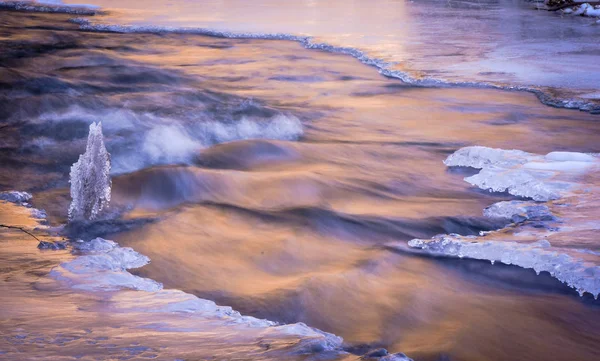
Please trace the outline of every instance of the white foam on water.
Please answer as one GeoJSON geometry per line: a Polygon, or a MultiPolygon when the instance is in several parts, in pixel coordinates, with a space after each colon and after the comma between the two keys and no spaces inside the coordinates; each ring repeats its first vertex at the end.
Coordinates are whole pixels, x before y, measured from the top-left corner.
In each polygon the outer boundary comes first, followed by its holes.
{"type": "MultiPolygon", "coordinates": [[[[73,106],[61,112],[47,112],[31,122],[43,124],[79,121],[87,123],[102,122],[106,145],[112,157],[112,174],[129,173],[152,165],[169,164],[191,164],[199,151],[215,144],[238,140],[254,139],[286,140],[291,141],[298,140],[304,133],[302,122],[297,117],[287,114],[277,114],[269,118],[243,116],[239,119],[220,122],[204,119],[203,115],[189,115],[182,119],[159,117],[153,114],[123,109],[109,109],[102,111],[93,111],[77,106],[73,106]]],[[[41,149],[61,151],[62,144],[47,137],[39,137],[30,144],[41,149]]]]}
{"type": "MultiPolygon", "coordinates": [[[[428,240],[416,239],[409,241],[409,246],[430,254],[501,262],[535,270],[538,274],[544,271],[578,291],[581,295],[587,291],[596,297],[600,294],[600,253],[589,249],[577,248],[580,244],[600,248],[600,243],[588,238],[596,233],[600,227],[597,219],[600,209],[599,186],[595,176],[600,173],[600,160],[596,155],[568,152],[553,152],[544,156],[515,150],[506,150],[481,147],[467,147],[458,150],[443,162],[448,166],[463,166],[481,169],[480,173],[464,179],[469,183],[490,191],[506,191],[514,195],[527,197],[540,202],[524,201],[507,201],[494,204],[484,210],[485,217],[511,219],[513,224],[497,231],[483,233],[479,236],[462,236],[457,234],[439,235],[428,240]],[[535,226],[530,228],[530,222],[535,222],[535,226]],[[551,202],[557,199],[561,202],[551,202]]],[[[391,243],[391,247],[403,246],[391,243]]]]}

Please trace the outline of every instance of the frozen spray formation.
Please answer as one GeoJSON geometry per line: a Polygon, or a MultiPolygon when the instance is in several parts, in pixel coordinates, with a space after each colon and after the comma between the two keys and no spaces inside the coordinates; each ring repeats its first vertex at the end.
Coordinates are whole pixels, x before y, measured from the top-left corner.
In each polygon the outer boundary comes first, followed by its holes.
{"type": "Polygon", "coordinates": [[[111,196],[111,184],[110,173],[111,165],[110,156],[106,149],[104,143],[101,123],[92,123],[89,128],[89,132],[86,149],[85,153],[81,155],[76,163],[71,167],[70,176],[71,187],[70,192],[72,200],[68,211],[70,221],[92,220],[96,218],[101,210],[108,206],[111,196]]]}
{"type": "Polygon", "coordinates": [[[436,255],[485,260],[534,269],[538,274],[544,271],[578,291],[582,296],[586,291],[597,297],[600,293],[600,253],[586,247],[595,247],[592,238],[600,229],[600,225],[595,217],[600,209],[600,201],[597,196],[599,190],[597,186],[600,175],[600,160],[595,156],[581,153],[553,152],[543,156],[515,150],[505,150],[482,147],[466,147],[455,152],[443,162],[449,166],[462,166],[482,169],[478,174],[465,178],[466,181],[482,189],[499,192],[505,191],[514,195],[530,198],[539,202],[523,201],[498,202],[485,209],[485,217],[511,219],[514,224],[497,231],[484,233],[480,236],[438,235],[429,240],[416,239],[409,241],[409,246],[436,255]]]}

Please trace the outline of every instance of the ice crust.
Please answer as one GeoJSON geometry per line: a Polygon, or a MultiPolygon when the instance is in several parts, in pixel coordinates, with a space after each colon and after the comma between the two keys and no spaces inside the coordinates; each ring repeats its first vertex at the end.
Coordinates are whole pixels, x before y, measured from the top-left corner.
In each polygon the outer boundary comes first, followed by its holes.
{"type": "Polygon", "coordinates": [[[28,1],[0,1],[0,9],[4,8],[21,11],[41,12],[50,13],[62,13],[78,15],[97,15],[100,11],[98,6],[86,4],[65,4],[58,0],[43,0],[34,2],[28,1]]]}
{"type": "Polygon", "coordinates": [[[530,198],[536,201],[545,201],[558,199],[574,185],[566,179],[570,176],[584,172],[587,168],[597,164],[597,158],[587,154],[567,152],[553,152],[543,156],[528,153],[518,150],[505,150],[476,146],[460,149],[448,157],[443,163],[448,166],[460,166],[482,169],[478,174],[465,178],[467,182],[482,189],[497,192],[507,192],[513,195],[530,198]]]}
{"type": "Polygon", "coordinates": [[[554,217],[549,209],[546,205],[527,201],[505,201],[501,202],[498,202],[484,209],[483,214],[489,218],[498,218],[510,220],[515,223],[516,223],[531,219],[550,220],[554,219],[554,217]]]}
{"type": "Polygon", "coordinates": [[[111,186],[110,171],[111,167],[110,156],[105,147],[102,131],[102,123],[92,123],[89,128],[89,132],[86,149],[85,153],[81,155],[76,163],[71,167],[70,178],[71,187],[70,192],[72,200],[69,209],[69,220],[94,220],[102,209],[108,206],[111,196],[111,186]]]}
{"type": "Polygon", "coordinates": [[[219,320],[232,327],[240,327],[257,329],[264,336],[278,337],[287,336],[299,339],[292,351],[300,354],[327,351],[341,351],[342,338],[310,327],[302,323],[280,325],[274,322],[243,315],[229,307],[216,305],[213,301],[202,299],[179,290],[163,289],[162,284],[153,280],[132,275],[127,270],[144,266],[150,262],[149,258],[128,247],[120,247],[116,242],[100,238],[96,238],[90,241],[79,241],[74,243],[73,248],[79,256],[72,260],[62,264],[51,272],[51,276],[60,281],[65,282],[72,288],[87,291],[114,291],[128,289],[140,291],[132,297],[126,293],[120,296],[116,294],[113,299],[115,302],[113,306],[117,312],[140,312],[172,314],[177,313],[186,314],[190,317],[219,320]]]}
{"type": "Polygon", "coordinates": [[[452,82],[444,79],[422,78],[412,76],[406,72],[395,69],[395,63],[370,56],[362,50],[356,48],[333,45],[314,41],[312,37],[281,33],[251,33],[224,31],[205,28],[140,25],[114,24],[95,23],[85,18],[76,18],[70,20],[79,25],[81,30],[100,32],[127,33],[156,33],[160,34],[167,33],[194,34],[224,38],[243,39],[288,40],[300,43],[304,48],[348,55],[354,57],[362,63],[376,68],[379,73],[387,77],[399,79],[404,82],[416,86],[455,86],[526,91],[535,94],[542,103],[552,106],[590,111],[598,110],[598,105],[585,99],[562,99],[556,98],[544,91],[534,87],[522,86],[507,86],[484,82],[478,82],[458,81],[452,82]]]}
{"type": "Polygon", "coordinates": [[[597,297],[600,293],[600,260],[590,258],[598,255],[594,252],[586,249],[554,247],[545,237],[551,237],[568,245],[570,237],[580,237],[579,234],[593,234],[598,227],[593,214],[599,204],[595,195],[599,188],[594,184],[587,184],[582,180],[587,173],[600,171],[600,158],[590,154],[566,152],[553,152],[543,156],[515,150],[495,149],[475,146],[460,149],[448,157],[444,162],[447,166],[462,166],[482,169],[478,174],[464,179],[468,182],[489,191],[506,191],[511,194],[530,198],[536,201],[507,201],[495,203],[483,210],[486,217],[512,220],[512,225],[498,231],[483,233],[479,236],[463,236],[456,234],[438,235],[429,240],[415,239],[408,242],[409,246],[430,254],[501,262],[535,270],[538,274],[544,271],[578,291],[582,296],[586,291],[597,297]],[[560,199],[565,203],[541,202],[560,199]],[[562,217],[556,217],[552,212],[560,212],[562,217]],[[535,227],[524,228],[534,222],[535,227]]]}
{"type": "Polygon", "coordinates": [[[409,241],[409,246],[423,250],[431,254],[491,261],[533,269],[538,273],[544,271],[578,291],[582,296],[584,292],[588,292],[597,297],[600,293],[600,267],[594,265],[550,249],[551,245],[546,239],[533,243],[527,244],[512,242],[486,241],[480,241],[474,236],[462,236],[455,234],[448,235],[438,235],[429,240],[416,239],[409,241]]]}
{"type": "Polygon", "coordinates": [[[583,3],[583,4],[563,9],[563,14],[569,14],[579,16],[600,17],[600,6],[595,7],[588,3],[583,3]]]}
{"type": "Polygon", "coordinates": [[[126,270],[141,267],[150,262],[149,258],[127,247],[119,247],[115,242],[96,237],[93,241],[76,243],[74,248],[84,254],[71,261],[61,264],[59,268],[52,271],[52,275],[61,280],[67,281],[73,288],[90,291],[112,291],[125,288],[150,292],[162,289],[162,284],[152,280],[133,275],[126,270]]]}

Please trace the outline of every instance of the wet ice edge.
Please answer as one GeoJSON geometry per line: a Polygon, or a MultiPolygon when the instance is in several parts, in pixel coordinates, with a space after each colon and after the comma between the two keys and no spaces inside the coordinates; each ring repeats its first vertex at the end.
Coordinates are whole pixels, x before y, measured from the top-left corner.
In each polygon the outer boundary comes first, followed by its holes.
{"type": "MultiPolygon", "coordinates": [[[[587,291],[597,298],[600,293],[600,259],[584,258],[583,255],[598,255],[591,250],[555,247],[545,238],[548,233],[568,239],[572,230],[581,227],[594,233],[600,226],[593,220],[589,221],[575,210],[576,217],[562,219],[563,225],[554,229],[547,226],[557,219],[551,212],[552,207],[564,207],[566,204],[556,205],[549,201],[570,197],[575,206],[584,203],[595,205],[594,197],[598,187],[580,182],[586,174],[600,170],[600,159],[597,155],[569,152],[553,152],[544,156],[516,150],[505,150],[474,146],[459,149],[444,161],[444,165],[478,168],[480,172],[464,179],[469,183],[482,189],[497,192],[507,192],[513,195],[532,199],[538,202],[526,201],[507,201],[494,204],[484,210],[484,215],[488,217],[509,219],[514,223],[506,228],[495,232],[483,233],[479,236],[463,236],[456,234],[438,235],[429,240],[415,239],[408,242],[409,246],[429,254],[492,261],[532,269],[539,273],[545,271],[557,279],[578,291],[581,296],[587,291]],[[516,237],[519,233],[519,226],[514,224],[531,219],[538,221],[546,228],[529,232],[538,240],[526,243],[516,237]]],[[[567,203],[566,207],[575,207],[567,203]]]]}

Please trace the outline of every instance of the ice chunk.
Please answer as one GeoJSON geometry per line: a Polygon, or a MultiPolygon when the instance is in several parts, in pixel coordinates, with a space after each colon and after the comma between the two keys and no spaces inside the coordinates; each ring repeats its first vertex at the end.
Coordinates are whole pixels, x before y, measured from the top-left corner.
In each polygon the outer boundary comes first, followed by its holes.
{"type": "Polygon", "coordinates": [[[80,156],[78,161],[71,168],[70,177],[71,189],[70,191],[72,200],[69,210],[69,220],[73,221],[78,220],[91,220],[95,219],[103,208],[108,207],[111,195],[110,167],[111,168],[110,156],[105,147],[103,137],[101,123],[92,123],[89,128],[89,132],[86,149],[85,153],[80,156]]]}
{"type": "Polygon", "coordinates": [[[470,167],[480,169],[486,168],[490,166],[505,167],[511,167],[520,164],[524,164],[531,158],[531,154],[518,150],[506,150],[477,146],[473,146],[471,147],[465,147],[460,149],[448,157],[444,162],[445,165],[450,166],[457,166],[470,167]]]}
{"type": "Polygon", "coordinates": [[[460,148],[443,162],[448,166],[462,166],[482,169],[478,174],[465,178],[465,181],[482,189],[498,192],[507,192],[513,195],[530,198],[537,201],[544,201],[557,199],[571,188],[573,177],[593,166],[598,164],[598,157],[582,153],[566,152],[553,152],[543,156],[529,153],[518,150],[508,150],[496,149],[478,146],[460,148]]]}
{"type": "Polygon", "coordinates": [[[62,264],[51,273],[55,278],[68,281],[74,288],[88,290],[115,290],[126,288],[148,291],[159,291],[163,286],[155,281],[130,274],[127,270],[141,267],[149,263],[149,258],[128,247],[119,247],[115,242],[99,238],[86,242],[78,242],[74,248],[85,254],[62,264]]]}
{"type": "Polygon", "coordinates": [[[297,323],[273,327],[266,329],[264,335],[271,335],[274,337],[281,337],[281,335],[286,335],[301,338],[297,345],[293,348],[292,352],[298,354],[305,354],[316,353],[335,350],[341,347],[343,340],[341,337],[310,327],[303,323],[297,323]]]}
{"type": "Polygon", "coordinates": [[[530,219],[542,219],[549,220],[554,218],[546,205],[533,202],[523,201],[504,201],[493,204],[483,210],[484,216],[491,218],[501,218],[510,220],[515,223],[521,222],[530,219]]]}
{"type": "Polygon", "coordinates": [[[18,191],[7,191],[3,192],[0,192],[0,200],[1,200],[13,203],[24,203],[29,201],[32,197],[30,193],[18,191]]]}
{"type": "Polygon", "coordinates": [[[501,262],[505,264],[514,265],[535,270],[538,274],[543,271],[548,272],[554,277],[581,292],[588,292],[596,296],[600,294],[600,267],[572,257],[566,254],[560,253],[550,249],[551,245],[547,240],[526,244],[512,242],[484,241],[478,242],[475,236],[466,237],[454,234],[436,236],[429,240],[414,239],[408,242],[410,247],[421,249],[431,254],[501,262]]]}
{"type": "Polygon", "coordinates": [[[507,192],[513,195],[530,198],[537,201],[543,201],[560,198],[558,190],[563,189],[567,186],[560,183],[543,181],[549,177],[545,174],[539,174],[535,175],[523,169],[509,169],[494,167],[481,170],[478,174],[465,178],[468,183],[483,189],[496,192],[507,192]]]}
{"type": "Polygon", "coordinates": [[[549,152],[544,158],[550,161],[567,161],[590,162],[594,162],[598,159],[591,155],[583,153],[571,152],[549,152]]]}

